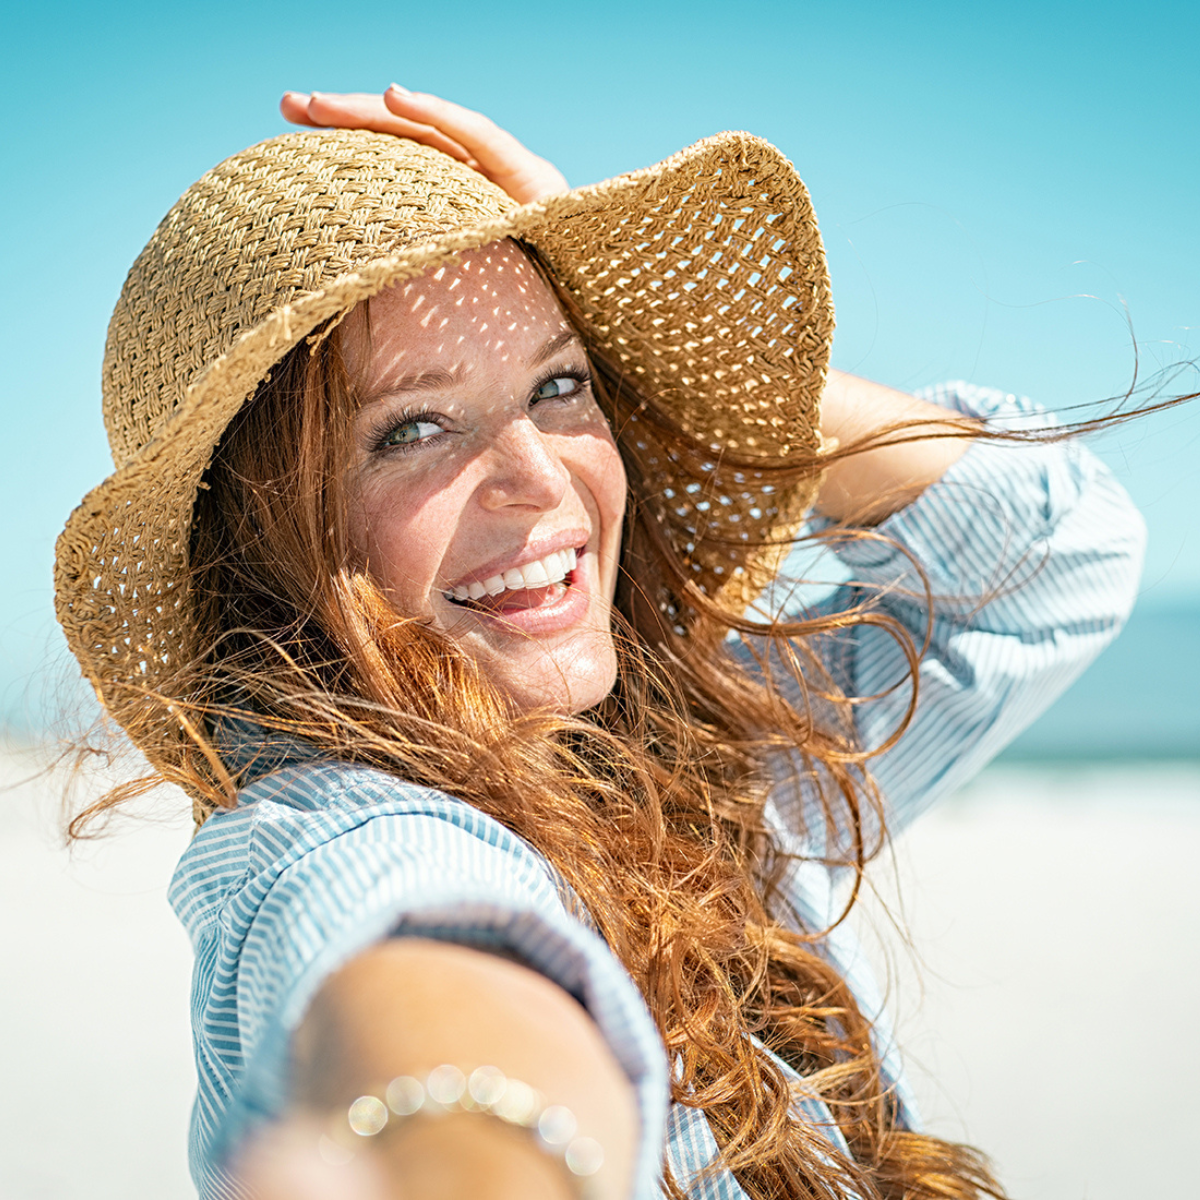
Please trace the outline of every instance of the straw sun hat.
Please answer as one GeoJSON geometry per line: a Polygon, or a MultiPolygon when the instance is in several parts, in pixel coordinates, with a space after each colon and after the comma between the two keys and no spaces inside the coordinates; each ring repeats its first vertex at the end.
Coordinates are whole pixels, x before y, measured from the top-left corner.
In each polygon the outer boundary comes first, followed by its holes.
{"type": "MultiPolygon", "coordinates": [[[[796,530],[816,484],[783,495],[749,470],[722,468],[721,451],[753,456],[820,448],[816,419],[834,324],[823,251],[807,192],[789,162],[773,146],[743,133],[712,136],[650,168],[520,206],[477,173],[431,148],[385,135],[358,131],[303,131],[268,140],[226,160],[190,188],[167,215],[130,271],[111,322],[103,367],[103,413],[116,470],[73,512],[57,544],[56,605],[70,647],[108,710],[128,728],[150,692],[172,698],[175,675],[195,651],[187,590],[189,532],[198,484],[228,423],[279,359],[314,330],[387,286],[496,239],[518,237],[536,246],[584,315],[590,338],[713,452],[713,462],[687,465],[654,443],[644,422],[624,430],[657,480],[661,519],[707,594],[732,607],[746,602],[770,573],[763,542],[796,530]]],[[[143,729],[137,739],[156,766],[172,758],[169,746],[143,729]]]]}

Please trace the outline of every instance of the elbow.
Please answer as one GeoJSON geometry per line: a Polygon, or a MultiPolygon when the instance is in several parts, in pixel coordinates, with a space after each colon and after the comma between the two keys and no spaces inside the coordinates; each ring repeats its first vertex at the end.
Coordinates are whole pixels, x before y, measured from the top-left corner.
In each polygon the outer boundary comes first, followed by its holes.
{"type": "Polygon", "coordinates": [[[1124,489],[1113,483],[1119,495],[1109,507],[1106,523],[1108,531],[1100,551],[1105,572],[1109,582],[1108,593],[1111,598],[1111,623],[1113,637],[1120,631],[1131,613],[1137,598],[1144,564],[1147,541],[1147,528],[1145,520],[1124,489]]]}
{"type": "Polygon", "coordinates": [[[1049,535],[1048,567],[1061,592],[1061,612],[1077,622],[1115,637],[1131,613],[1138,594],[1146,548],[1147,534],[1146,522],[1128,494],[1107,468],[1089,455],[1084,461],[1091,467],[1073,505],[1061,515],[1049,535]]]}

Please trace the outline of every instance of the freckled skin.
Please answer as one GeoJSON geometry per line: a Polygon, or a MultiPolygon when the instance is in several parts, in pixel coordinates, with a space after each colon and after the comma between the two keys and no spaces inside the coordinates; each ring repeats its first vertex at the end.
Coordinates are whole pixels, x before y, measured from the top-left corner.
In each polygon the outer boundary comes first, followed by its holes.
{"type": "Polygon", "coordinates": [[[355,423],[355,460],[351,471],[352,535],[359,554],[398,612],[424,620],[462,645],[521,710],[581,711],[600,701],[612,688],[617,668],[610,621],[627,484],[612,434],[587,385],[570,377],[587,371],[586,357],[550,291],[514,244],[504,241],[464,255],[459,263],[394,286],[370,301],[369,333],[360,309],[347,322],[346,361],[363,402],[355,423]],[[509,594],[496,614],[453,603],[445,591],[571,544],[580,554],[568,587],[509,594]]]}

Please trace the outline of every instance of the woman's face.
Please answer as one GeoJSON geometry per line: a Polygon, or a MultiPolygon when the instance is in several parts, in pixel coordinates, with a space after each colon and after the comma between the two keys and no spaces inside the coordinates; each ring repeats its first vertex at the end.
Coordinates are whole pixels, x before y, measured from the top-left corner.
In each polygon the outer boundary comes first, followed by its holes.
{"type": "Polygon", "coordinates": [[[594,400],[586,354],[549,289],[514,244],[503,241],[463,255],[460,262],[394,286],[370,300],[370,323],[353,313],[344,343],[348,368],[360,401],[354,428],[354,464],[350,488],[352,537],[360,559],[399,613],[425,621],[473,655],[490,679],[524,711],[547,706],[561,712],[578,712],[599,702],[613,687],[617,667],[610,622],[626,496],[626,478],[609,426],[594,400]]]}

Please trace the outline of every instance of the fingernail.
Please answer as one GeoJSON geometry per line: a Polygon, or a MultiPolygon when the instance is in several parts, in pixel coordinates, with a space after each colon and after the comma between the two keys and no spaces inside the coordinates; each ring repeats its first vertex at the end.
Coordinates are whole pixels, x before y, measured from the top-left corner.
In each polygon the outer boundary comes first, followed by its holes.
{"type": "Polygon", "coordinates": [[[408,89],[396,83],[392,83],[389,87],[388,91],[393,91],[404,96],[411,96],[413,93],[408,89]]]}

